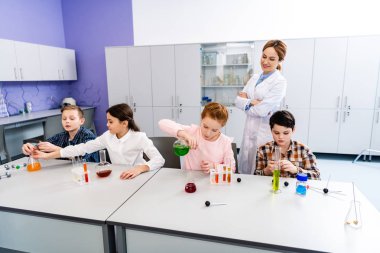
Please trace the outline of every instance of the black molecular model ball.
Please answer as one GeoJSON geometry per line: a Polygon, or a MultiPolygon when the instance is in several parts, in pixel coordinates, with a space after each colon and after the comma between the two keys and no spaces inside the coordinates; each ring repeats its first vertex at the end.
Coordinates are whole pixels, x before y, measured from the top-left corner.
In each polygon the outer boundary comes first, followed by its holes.
{"type": "Polygon", "coordinates": [[[289,184],[286,180],[284,183],[284,184],[286,188],[289,184]]]}
{"type": "Polygon", "coordinates": [[[237,178],[237,182],[241,183],[239,182],[241,182],[241,178],[237,178]]]}
{"type": "Polygon", "coordinates": [[[210,201],[205,201],[205,204],[207,207],[210,206],[210,201]]]}
{"type": "Polygon", "coordinates": [[[327,194],[329,190],[326,188],[324,188],[323,191],[326,195],[327,194]]]}

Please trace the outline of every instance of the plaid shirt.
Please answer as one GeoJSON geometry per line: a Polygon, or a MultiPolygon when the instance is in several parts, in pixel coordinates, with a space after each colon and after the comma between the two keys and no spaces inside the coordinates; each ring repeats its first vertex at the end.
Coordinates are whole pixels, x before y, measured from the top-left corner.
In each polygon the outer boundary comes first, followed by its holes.
{"type": "MultiPolygon", "coordinates": [[[[320,173],[316,165],[316,158],[315,156],[308,147],[301,143],[296,141],[291,141],[289,148],[286,155],[281,154],[283,160],[288,160],[298,169],[298,173],[303,173],[307,174],[309,179],[320,179],[320,173]]],[[[256,166],[255,175],[264,175],[264,170],[267,166],[269,161],[273,160],[274,148],[277,144],[273,141],[271,141],[262,146],[258,148],[256,162],[256,166]]],[[[281,172],[281,177],[296,177],[296,174],[292,174],[288,172],[281,172]]]]}
{"type": "MultiPolygon", "coordinates": [[[[96,137],[92,131],[86,128],[82,127],[80,127],[74,138],[70,142],[68,132],[65,131],[57,134],[47,139],[47,141],[53,144],[62,148],[66,147],[70,145],[76,145],[82,143],[86,143],[87,141],[94,140],[96,137]]],[[[84,155],[83,158],[84,159],[88,162],[99,162],[99,159],[98,152],[94,152],[94,153],[84,155]]]]}

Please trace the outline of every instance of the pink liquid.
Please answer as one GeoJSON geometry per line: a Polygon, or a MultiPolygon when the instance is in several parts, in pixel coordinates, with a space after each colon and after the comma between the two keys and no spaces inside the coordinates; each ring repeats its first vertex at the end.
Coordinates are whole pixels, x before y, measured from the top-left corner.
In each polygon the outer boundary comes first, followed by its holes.
{"type": "Polygon", "coordinates": [[[196,185],[193,183],[187,183],[185,187],[185,191],[188,193],[194,193],[196,190],[196,185]]]}

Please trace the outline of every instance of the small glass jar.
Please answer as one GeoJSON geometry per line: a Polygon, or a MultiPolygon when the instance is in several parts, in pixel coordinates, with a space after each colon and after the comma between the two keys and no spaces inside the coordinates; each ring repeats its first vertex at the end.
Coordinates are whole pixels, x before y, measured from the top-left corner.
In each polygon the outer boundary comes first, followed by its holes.
{"type": "Polygon", "coordinates": [[[307,191],[307,181],[308,177],[307,174],[302,173],[298,173],[296,179],[297,177],[296,188],[296,193],[300,195],[305,196],[307,191]]]}

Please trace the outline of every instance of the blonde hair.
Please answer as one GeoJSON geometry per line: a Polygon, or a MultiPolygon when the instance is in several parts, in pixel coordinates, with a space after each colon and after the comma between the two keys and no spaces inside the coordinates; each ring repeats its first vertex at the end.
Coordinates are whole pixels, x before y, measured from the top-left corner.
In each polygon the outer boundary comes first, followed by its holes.
{"type": "MultiPolygon", "coordinates": [[[[270,47],[273,47],[279,57],[279,62],[281,62],[283,61],[286,55],[287,50],[287,46],[286,45],[283,41],[279,40],[269,40],[264,46],[262,51],[270,47]]],[[[282,67],[281,67],[280,63],[279,63],[277,67],[278,70],[281,70],[282,67]]]]}
{"type": "Polygon", "coordinates": [[[61,110],[61,114],[62,113],[67,110],[76,110],[78,112],[79,118],[84,118],[84,114],[83,110],[79,107],[75,105],[68,105],[64,106],[61,110]]]}
{"type": "Polygon", "coordinates": [[[201,114],[201,118],[204,119],[205,117],[209,117],[212,119],[216,120],[223,126],[225,125],[228,119],[228,112],[227,108],[223,105],[219,103],[215,102],[211,102],[207,104],[206,105],[201,114]]]}

